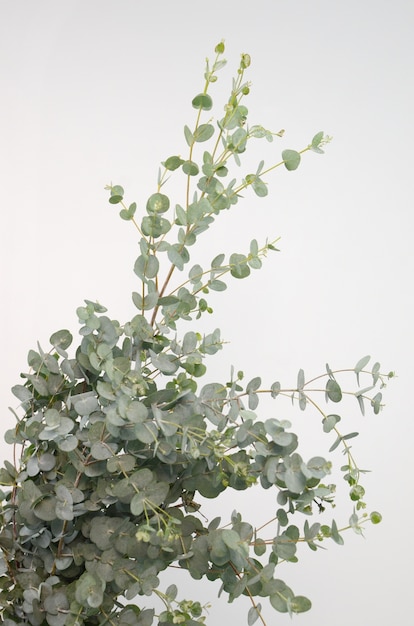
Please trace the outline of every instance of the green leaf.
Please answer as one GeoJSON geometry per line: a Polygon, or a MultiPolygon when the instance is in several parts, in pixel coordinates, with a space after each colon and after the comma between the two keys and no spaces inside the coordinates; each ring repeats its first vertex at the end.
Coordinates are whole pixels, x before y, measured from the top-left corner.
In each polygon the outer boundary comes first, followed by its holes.
{"type": "Polygon", "coordinates": [[[87,572],[84,572],[76,583],[75,594],[76,601],[83,606],[95,609],[99,608],[102,604],[104,596],[105,582],[99,579],[98,577],[87,572]]]}
{"type": "Polygon", "coordinates": [[[192,146],[194,142],[194,138],[192,133],[188,126],[186,124],[184,127],[184,135],[187,143],[190,148],[192,146]]]}
{"type": "Polygon", "coordinates": [[[107,460],[107,466],[108,472],[113,473],[121,473],[126,474],[130,472],[134,469],[135,465],[135,457],[129,454],[122,454],[117,456],[113,456],[107,460]]]}
{"type": "Polygon", "coordinates": [[[373,524],[377,524],[381,522],[382,520],[382,515],[378,512],[375,511],[370,514],[370,519],[373,524]]]}
{"type": "Polygon", "coordinates": [[[333,540],[339,545],[343,545],[344,541],[340,534],[339,534],[336,522],[333,519],[331,529],[331,535],[333,540]]]}
{"type": "Polygon", "coordinates": [[[44,378],[36,376],[37,375],[26,375],[27,378],[33,386],[34,390],[41,396],[45,397],[49,395],[49,393],[46,380],[44,378]]]}
{"type": "Polygon", "coordinates": [[[382,394],[383,393],[379,392],[371,399],[371,405],[376,415],[379,413],[382,407],[382,394]]]}
{"type": "Polygon", "coordinates": [[[182,168],[183,172],[187,175],[191,176],[195,176],[199,173],[199,169],[198,165],[194,162],[190,160],[188,160],[183,163],[182,168]]]}
{"type": "Polygon", "coordinates": [[[296,151],[287,149],[282,152],[282,158],[284,162],[285,166],[287,170],[292,171],[297,169],[300,163],[301,159],[301,155],[296,151]]]}
{"type": "Polygon", "coordinates": [[[225,529],[221,531],[222,533],[222,539],[225,544],[231,549],[233,550],[237,550],[241,541],[239,534],[233,530],[229,529],[225,529]]]}
{"type": "Polygon", "coordinates": [[[331,452],[335,450],[340,444],[342,441],[342,437],[340,436],[338,436],[335,441],[329,449],[329,452],[331,452]]]}
{"type": "Polygon", "coordinates": [[[56,498],[52,496],[41,496],[41,500],[37,504],[33,502],[33,510],[37,518],[38,518],[44,521],[53,521],[56,517],[56,498]]]}
{"type": "Polygon", "coordinates": [[[206,198],[193,203],[188,206],[187,213],[187,222],[190,224],[195,224],[199,222],[204,216],[204,215],[212,212],[212,208],[210,203],[206,198]]]}
{"type": "Polygon", "coordinates": [[[136,292],[132,292],[132,298],[133,302],[138,309],[142,311],[143,310],[151,310],[157,305],[158,301],[158,293],[154,292],[148,293],[142,298],[141,294],[136,292]]]}
{"type": "Polygon", "coordinates": [[[304,411],[306,409],[307,403],[307,396],[301,391],[299,391],[298,398],[299,402],[299,406],[300,410],[304,411]]]}
{"type": "MultiPolygon", "coordinates": [[[[48,626],[64,626],[70,604],[66,592],[63,590],[59,590],[51,593],[44,598],[44,603],[43,605],[47,615],[46,619],[48,626]]],[[[56,565],[59,560],[63,559],[56,559],[56,565]]]]}
{"type": "Polygon", "coordinates": [[[119,213],[121,218],[127,221],[132,220],[135,214],[137,206],[135,202],[130,205],[128,209],[123,208],[119,213]]]}
{"type": "Polygon", "coordinates": [[[170,199],[165,195],[160,193],[156,193],[151,195],[146,204],[146,209],[149,214],[157,214],[166,212],[169,208],[170,204],[170,199]]]}
{"type": "Polygon", "coordinates": [[[112,187],[110,191],[112,197],[113,196],[124,196],[124,191],[123,187],[119,185],[116,185],[112,187]]]}
{"type": "Polygon", "coordinates": [[[208,286],[211,290],[216,291],[223,291],[227,289],[227,286],[225,282],[217,279],[216,279],[212,281],[209,281],[208,286]]]}
{"type": "Polygon", "coordinates": [[[248,383],[246,387],[246,391],[248,394],[254,392],[256,392],[260,387],[262,382],[260,377],[255,377],[248,383]]]}
{"type": "Polygon", "coordinates": [[[75,410],[78,415],[85,416],[89,415],[93,412],[97,410],[99,407],[98,399],[96,397],[92,392],[88,392],[84,394],[78,394],[82,397],[78,398],[77,399],[76,395],[73,401],[73,405],[75,410]]]}
{"type": "MultiPolygon", "coordinates": [[[[268,188],[266,184],[262,179],[255,175],[254,175],[250,183],[254,191],[258,197],[264,197],[268,195],[268,188]]],[[[246,182],[247,180],[248,176],[247,178],[246,176],[246,182]]]]}
{"type": "Polygon", "coordinates": [[[78,445],[79,441],[74,435],[67,435],[59,438],[57,442],[59,450],[63,452],[70,452],[76,449],[78,445]]]}
{"type": "MultiPolygon", "coordinates": [[[[154,481],[148,482],[144,481],[140,481],[139,491],[134,495],[130,503],[131,513],[136,516],[141,515],[145,510],[153,512],[156,512],[156,508],[163,503],[169,491],[169,484],[164,482],[158,482],[154,481]]],[[[143,472],[146,470],[140,470],[133,475],[136,476],[139,472],[143,472]]]]}
{"type": "Polygon", "coordinates": [[[250,608],[248,612],[248,626],[251,626],[260,618],[261,614],[261,607],[262,609],[260,602],[256,605],[251,607],[250,608]]]}
{"type": "Polygon", "coordinates": [[[250,275],[250,269],[247,263],[247,257],[241,254],[233,253],[230,257],[229,263],[230,267],[230,272],[233,277],[240,279],[244,278],[250,275]]]}
{"type": "Polygon", "coordinates": [[[122,219],[126,221],[130,220],[131,218],[131,217],[128,210],[126,209],[122,209],[119,214],[121,218],[122,219]]]}
{"type": "Polygon", "coordinates": [[[199,94],[193,98],[192,102],[192,106],[197,109],[207,110],[211,110],[213,103],[212,98],[207,94],[201,93],[199,94]]]}
{"type": "Polygon", "coordinates": [[[324,478],[328,474],[330,470],[330,465],[323,457],[315,456],[310,459],[306,465],[308,470],[310,471],[313,477],[320,479],[324,478]]]}
{"type": "Polygon", "coordinates": [[[327,416],[322,420],[323,426],[323,430],[325,433],[329,433],[332,429],[333,430],[336,425],[340,420],[341,419],[339,415],[331,414],[327,416]]]}
{"type": "Polygon", "coordinates": [[[281,385],[280,382],[274,382],[271,387],[271,396],[273,399],[277,397],[279,394],[281,389],[281,385]]]}
{"type": "Polygon", "coordinates": [[[137,259],[134,266],[134,271],[138,277],[142,280],[146,278],[151,279],[155,278],[157,276],[159,269],[159,263],[158,258],[154,255],[145,256],[141,254],[137,259]]]}
{"type": "Polygon", "coordinates": [[[265,553],[267,548],[266,544],[264,540],[259,538],[256,538],[254,542],[254,552],[257,556],[261,556],[265,553]]]}
{"type": "Polygon", "coordinates": [[[163,306],[167,306],[176,305],[181,301],[175,296],[165,296],[161,298],[159,298],[158,303],[163,306]]]}
{"type": "Polygon", "coordinates": [[[33,392],[27,387],[23,385],[14,385],[11,390],[14,396],[15,395],[21,402],[25,402],[32,399],[33,397],[33,392]]]}
{"type": "Polygon", "coordinates": [[[333,402],[337,403],[341,401],[342,397],[342,392],[340,387],[338,383],[333,379],[329,379],[327,382],[326,387],[326,392],[327,398],[333,402]]]}
{"type": "Polygon", "coordinates": [[[134,430],[135,436],[139,441],[149,445],[156,443],[158,439],[158,426],[153,422],[148,420],[144,422],[135,425],[134,430]]]}
{"type": "Polygon", "coordinates": [[[188,331],[184,336],[184,338],[182,344],[182,348],[183,354],[189,354],[195,351],[198,341],[197,334],[192,331],[188,331]]]}
{"type": "Polygon", "coordinates": [[[311,601],[307,598],[303,596],[295,596],[290,602],[290,608],[293,613],[300,613],[305,612],[311,609],[312,605],[311,601]]]}
{"type": "Polygon", "coordinates": [[[195,131],[193,136],[195,141],[200,143],[209,140],[214,134],[215,130],[212,124],[201,124],[195,131]]]}
{"type": "MultiPolygon", "coordinates": [[[[280,422],[273,418],[271,418],[266,420],[264,424],[266,432],[270,435],[273,441],[280,446],[285,447],[291,445],[295,438],[295,434],[294,436],[293,433],[286,432],[280,422]]],[[[268,478],[274,483],[274,478],[272,479],[268,478]]]]}
{"type": "Polygon", "coordinates": [[[365,367],[368,363],[371,357],[369,355],[360,359],[357,363],[354,368],[354,371],[356,374],[358,385],[359,383],[359,375],[360,373],[365,367]]]}
{"type": "Polygon", "coordinates": [[[360,434],[357,432],[354,432],[347,434],[341,437],[343,438],[341,438],[343,441],[348,440],[356,437],[360,434]]]}
{"type": "Polygon", "coordinates": [[[377,385],[376,384],[378,381],[380,374],[380,364],[381,363],[377,362],[373,365],[372,369],[373,385],[377,385]]]}
{"type": "Polygon", "coordinates": [[[168,257],[172,264],[176,266],[179,270],[183,270],[185,264],[189,259],[189,255],[187,249],[177,244],[173,244],[168,250],[168,257]]]}
{"type": "Polygon", "coordinates": [[[288,601],[292,599],[294,595],[291,589],[281,580],[275,580],[274,591],[275,591],[269,598],[270,603],[274,609],[280,612],[284,613],[288,612],[288,601]]]}
{"type": "Polygon", "coordinates": [[[298,373],[297,380],[297,389],[299,390],[303,390],[305,383],[304,369],[300,369],[298,373]]]}
{"type": "Polygon", "coordinates": [[[188,225],[187,224],[187,214],[185,210],[179,205],[177,204],[175,208],[176,212],[176,224],[184,226],[188,225]]]}
{"type": "Polygon", "coordinates": [[[121,202],[123,200],[123,196],[118,195],[114,195],[109,198],[109,203],[113,204],[117,204],[121,202]]]}
{"type": "Polygon", "coordinates": [[[315,152],[323,155],[323,151],[320,147],[320,143],[321,144],[324,138],[324,132],[320,131],[313,137],[310,148],[315,152]]]}
{"type": "Polygon", "coordinates": [[[203,274],[203,270],[201,266],[197,264],[193,266],[189,272],[188,276],[191,283],[194,284],[199,283],[201,278],[203,274]]]}
{"type": "Polygon", "coordinates": [[[184,161],[178,156],[172,156],[168,158],[167,158],[165,162],[162,163],[167,170],[172,171],[176,170],[177,169],[181,166],[184,161]]]}
{"type": "Polygon", "coordinates": [[[247,131],[243,128],[238,128],[233,134],[230,139],[229,148],[231,150],[238,154],[244,152],[246,148],[246,145],[248,137],[247,131]]]}
{"type": "MultiPolygon", "coordinates": [[[[106,460],[112,457],[115,451],[112,449],[110,444],[107,444],[101,441],[95,441],[91,447],[91,454],[94,459],[99,460],[106,460]]],[[[116,444],[115,447],[116,450],[116,444]]]]}
{"type": "Polygon", "coordinates": [[[170,584],[172,585],[169,585],[165,592],[165,594],[168,598],[169,601],[174,601],[178,593],[178,589],[176,585],[174,584],[170,584]]]}
{"type": "Polygon", "coordinates": [[[211,263],[211,268],[214,269],[220,269],[222,265],[225,258],[225,254],[221,253],[214,258],[211,263]]]}
{"type": "Polygon", "coordinates": [[[170,221],[155,214],[148,216],[144,216],[141,223],[141,228],[144,235],[153,237],[157,238],[168,233],[171,227],[170,221]]]}
{"type": "Polygon", "coordinates": [[[280,508],[278,508],[276,516],[278,521],[281,526],[283,527],[288,525],[288,516],[285,510],[280,508]]]}
{"type": "Polygon", "coordinates": [[[155,354],[152,350],[150,350],[151,362],[154,367],[158,369],[161,373],[166,374],[172,374],[176,372],[179,366],[179,362],[176,356],[170,354],[160,353],[159,355],[155,354]]]}
{"type": "MultiPolygon", "coordinates": [[[[135,621],[131,621],[127,623],[133,626],[150,626],[153,624],[153,620],[155,611],[154,609],[144,609],[139,612],[138,618],[134,617],[135,621]]],[[[132,607],[135,608],[135,606],[132,607]]]]}
{"type": "Polygon", "coordinates": [[[63,485],[58,485],[56,488],[56,495],[57,497],[55,510],[57,519],[70,521],[74,519],[73,502],[72,496],[69,490],[63,485]]]}
{"type": "Polygon", "coordinates": [[[355,502],[360,500],[360,499],[364,497],[365,493],[365,489],[360,485],[359,484],[352,486],[352,487],[350,491],[350,499],[355,502]]]}
{"type": "Polygon", "coordinates": [[[284,463],[286,468],[283,474],[283,480],[290,491],[296,494],[300,494],[306,485],[306,478],[302,471],[302,460],[299,454],[295,453],[288,457],[285,458],[284,463]]]}
{"type": "Polygon", "coordinates": [[[66,350],[71,344],[73,340],[72,334],[68,330],[64,329],[56,332],[52,334],[49,340],[51,344],[57,351],[61,356],[67,357],[66,350]]]}
{"type": "Polygon", "coordinates": [[[365,409],[364,398],[361,396],[363,395],[355,394],[357,398],[358,403],[360,408],[361,413],[364,417],[365,413],[365,409]]]}

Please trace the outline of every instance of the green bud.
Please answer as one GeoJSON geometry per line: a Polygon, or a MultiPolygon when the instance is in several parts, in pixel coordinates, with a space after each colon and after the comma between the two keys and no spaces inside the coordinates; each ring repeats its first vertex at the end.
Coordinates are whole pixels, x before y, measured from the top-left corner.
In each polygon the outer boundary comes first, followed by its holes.
{"type": "Polygon", "coordinates": [[[242,54],[241,57],[241,61],[240,65],[241,69],[245,69],[249,67],[251,63],[251,58],[249,54],[242,54]]]}
{"type": "Polygon", "coordinates": [[[362,486],[357,484],[358,485],[354,485],[350,491],[350,497],[352,501],[357,501],[361,499],[364,495],[365,494],[365,490],[362,486]]]}

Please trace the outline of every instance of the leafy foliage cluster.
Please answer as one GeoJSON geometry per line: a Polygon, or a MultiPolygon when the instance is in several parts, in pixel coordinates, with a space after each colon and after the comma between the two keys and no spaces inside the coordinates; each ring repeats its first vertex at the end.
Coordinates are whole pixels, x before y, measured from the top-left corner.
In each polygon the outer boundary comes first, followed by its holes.
{"type": "MultiPolygon", "coordinates": [[[[302,411],[310,405],[321,414],[323,430],[334,435],[331,451],[342,445],[346,460],[341,469],[349,488],[353,510],[347,526],[360,533],[364,521],[380,522],[379,513],[366,514],[360,471],[348,442],[358,434],[339,432],[340,415],[324,410],[315,402],[312,384],[318,380],[328,403],[339,404],[344,394],[339,383],[340,373],[329,368],[319,378],[307,381],[301,369],[294,387],[285,389],[277,381],[264,388],[259,376],[245,383],[242,372],[232,373],[231,381],[198,385],[206,371],[205,356],[217,354],[223,348],[219,330],[203,335],[191,329],[182,335],[177,323],[191,322],[212,311],[207,300],[209,292],[225,290],[227,277],[244,278],[261,267],[263,257],[275,248],[275,242],[259,245],[254,238],[247,253],[217,254],[208,267],[190,266],[190,249],[223,211],[238,203],[242,191],[250,187],[261,198],[269,192],[264,177],[278,166],[296,170],[305,151],[320,153],[328,138],[320,131],[302,151],[284,150],[279,161],[267,169],[261,161],[255,173],[229,181],[229,162],[240,164],[240,158],[253,138],[272,139],[283,134],[247,124],[248,109],[243,103],[251,88],[243,77],[251,59],[243,53],[222,118],[215,125],[201,117],[214,106],[208,91],[223,64],[224,44],[219,43],[213,64],[207,62],[204,90],[191,101],[196,113],[194,128],[185,127],[184,136],[188,146],[188,158],[172,155],[162,163],[156,192],[149,197],[141,222],[136,221],[136,204],[125,204],[122,186],[108,185],[111,204],[120,206],[121,219],[132,222],[139,233],[140,253],[133,267],[140,286],[132,295],[138,313],[123,325],[107,316],[105,307],[87,300],[77,311],[81,340],[73,357],[68,353],[73,337],[66,329],[51,335],[51,351],[31,350],[28,356],[29,373],[22,374],[25,382],[12,388],[24,414],[6,434],[6,442],[22,450],[15,464],[6,461],[0,470],[1,496],[0,623],[6,626],[29,624],[36,626],[149,626],[154,623],[196,625],[206,620],[200,602],[178,599],[175,584],[162,593],[158,574],[170,566],[184,568],[195,579],[219,580],[230,601],[244,594],[251,598],[248,625],[259,619],[265,623],[260,599],[267,597],[275,610],[292,614],[309,610],[311,603],[274,574],[283,562],[296,562],[298,543],[305,542],[313,551],[328,538],[343,543],[337,523],[310,522],[310,517],[334,502],[335,485],[328,481],[333,461],[318,456],[305,460],[298,453],[298,438],[287,421],[270,418],[260,422],[256,413],[261,394],[291,396],[302,411]],[[229,523],[222,525],[220,517],[207,521],[200,510],[199,496],[214,499],[227,489],[246,490],[256,485],[272,492],[277,503],[274,518],[257,529],[235,510],[229,523]],[[185,202],[173,206],[162,190],[172,171],[185,175],[185,202]],[[157,616],[153,608],[139,607],[132,599],[155,593],[166,607],[157,616]],[[172,280],[178,271],[186,277],[174,287],[172,280]],[[209,142],[210,149],[198,155],[199,144],[209,142]],[[305,522],[292,522],[302,515],[305,522]]],[[[378,362],[368,369],[368,356],[349,369],[356,374],[357,390],[353,392],[363,413],[367,402],[377,414],[381,407],[381,388],[390,375],[382,376],[378,362]],[[369,377],[369,385],[360,386],[361,375],[369,377]]]]}

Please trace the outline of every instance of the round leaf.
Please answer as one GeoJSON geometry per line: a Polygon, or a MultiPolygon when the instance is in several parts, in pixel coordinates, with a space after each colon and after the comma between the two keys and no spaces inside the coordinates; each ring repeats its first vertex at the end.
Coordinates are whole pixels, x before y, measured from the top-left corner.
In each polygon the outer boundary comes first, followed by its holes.
{"type": "Polygon", "coordinates": [[[50,342],[56,349],[65,350],[71,345],[73,338],[72,334],[68,330],[64,329],[52,334],[49,340],[50,342]]]}
{"type": "Polygon", "coordinates": [[[151,195],[147,202],[146,209],[149,214],[156,214],[163,213],[167,211],[170,205],[169,198],[165,195],[160,193],[156,193],[151,195]]]}
{"type": "Polygon", "coordinates": [[[337,403],[341,401],[342,397],[342,393],[341,389],[339,385],[336,381],[332,379],[328,379],[326,386],[326,393],[328,398],[333,402],[337,403]]]}
{"type": "Polygon", "coordinates": [[[194,133],[194,140],[197,142],[202,142],[206,141],[211,138],[214,134],[214,129],[213,125],[209,124],[203,124],[198,127],[194,133]]]}
{"type": "Polygon", "coordinates": [[[192,102],[192,106],[197,109],[207,110],[211,110],[213,103],[212,98],[207,94],[201,93],[199,94],[193,98],[192,102]]]}
{"type": "Polygon", "coordinates": [[[166,169],[170,171],[173,171],[177,169],[182,165],[183,161],[179,156],[172,156],[168,158],[167,158],[165,162],[163,164],[166,169]]]}
{"type": "Polygon", "coordinates": [[[300,164],[301,156],[297,151],[288,149],[282,152],[282,158],[284,162],[286,168],[290,171],[296,170],[300,164]]]}
{"type": "Polygon", "coordinates": [[[182,168],[183,172],[187,175],[192,176],[196,176],[199,172],[199,168],[198,166],[195,162],[188,160],[183,163],[182,168]]]}

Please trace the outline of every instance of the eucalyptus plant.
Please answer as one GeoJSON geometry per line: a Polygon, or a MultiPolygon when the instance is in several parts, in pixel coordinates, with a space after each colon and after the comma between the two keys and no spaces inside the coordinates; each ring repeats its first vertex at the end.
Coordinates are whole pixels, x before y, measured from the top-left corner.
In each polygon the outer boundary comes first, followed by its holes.
{"type": "Polygon", "coordinates": [[[276,380],[264,386],[259,376],[245,382],[243,373],[232,371],[228,381],[201,383],[206,373],[206,358],[224,348],[219,329],[203,335],[196,322],[212,312],[208,294],[225,290],[229,279],[242,279],[261,268],[264,256],[276,250],[276,241],[252,242],[247,252],[215,253],[209,265],[190,264],[190,250],[221,215],[238,203],[249,188],[260,198],[268,194],[268,175],[278,167],[295,170],[306,152],[322,153],[329,137],[319,131],[302,150],[283,149],[277,162],[266,167],[261,160],[255,172],[233,178],[229,169],[238,165],[253,139],[281,140],[283,133],[248,124],[248,110],[244,103],[251,87],[244,77],[251,58],[243,53],[224,111],[215,123],[211,120],[212,98],[210,91],[224,62],[224,42],[217,44],[213,62],[207,61],[202,91],[194,96],[195,122],[183,130],[187,156],[170,155],[162,162],[156,187],[143,208],[127,202],[121,185],[108,185],[109,201],[138,232],[139,254],[134,266],[138,286],[131,296],[137,311],[132,319],[122,324],[108,316],[103,305],[88,300],[76,310],[81,325],[79,345],[68,352],[74,339],[68,330],[59,330],[50,337],[51,350],[30,350],[24,382],[12,387],[21,407],[14,412],[17,425],[5,434],[6,442],[15,448],[15,463],[5,461],[1,470],[0,594],[1,624],[43,626],[143,626],[171,624],[195,625],[206,622],[205,610],[197,600],[180,599],[176,584],[162,591],[159,574],[170,567],[183,568],[194,579],[220,580],[230,603],[243,594],[251,600],[247,623],[265,622],[264,599],[278,612],[293,614],[309,610],[311,601],[295,592],[278,576],[284,562],[297,563],[298,544],[305,543],[313,552],[330,539],[341,545],[346,527],[360,534],[365,522],[379,523],[380,513],[367,512],[361,471],[349,442],[358,434],[341,430],[338,406],[346,394],[354,397],[363,414],[367,405],[377,415],[382,405],[381,390],[393,373],[383,374],[377,361],[369,366],[370,357],[361,358],[354,367],[338,370],[327,367],[319,376],[307,379],[301,368],[294,383],[286,387],[276,380]],[[303,459],[298,450],[299,440],[288,421],[272,417],[261,421],[257,413],[260,398],[267,395],[276,400],[288,395],[300,410],[310,409],[319,414],[323,431],[332,439],[328,456],[303,459]],[[215,499],[226,490],[268,490],[275,504],[274,516],[258,528],[235,510],[230,520],[206,519],[202,509],[202,498],[215,499]],[[329,479],[337,462],[349,491],[350,515],[344,525],[330,518],[336,487],[329,479]],[[184,191],[181,203],[172,203],[165,191],[170,176],[181,177],[184,191]],[[350,389],[343,390],[342,376],[356,375],[350,389]],[[149,596],[158,596],[163,608],[157,612],[149,596]],[[344,460],[339,461],[337,448],[342,448],[344,460]]]}

